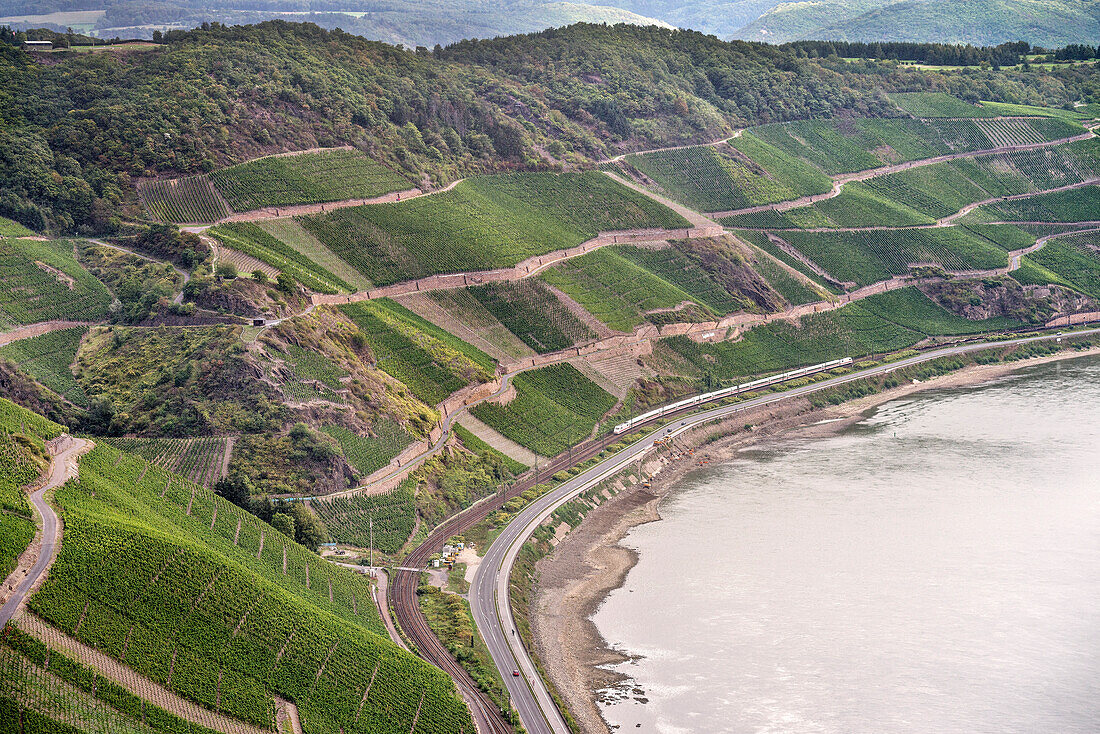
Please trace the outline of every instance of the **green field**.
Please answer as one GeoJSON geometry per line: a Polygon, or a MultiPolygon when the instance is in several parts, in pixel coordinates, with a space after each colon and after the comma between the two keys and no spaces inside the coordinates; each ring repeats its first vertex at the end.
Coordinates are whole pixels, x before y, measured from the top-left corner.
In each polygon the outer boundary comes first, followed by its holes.
{"type": "Polygon", "coordinates": [[[1041,249],[1024,256],[1025,263],[1030,262],[1056,275],[1056,279],[1047,280],[1034,272],[1022,274],[1020,279],[1029,282],[1051,282],[1065,284],[1093,298],[1100,298],[1100,233],[1092,232],[1061,237],[1047,241],[1041,249]]]}
{"type": "Polygon", "coordinates": [[[553,456],[588,438],[597,422],[615,403],[615,398],[594,384],[570,364],[560,364],[522,373],[510,381],[516,392],[515,398],[506,405],[483,403],[471,409],[475,416],[505,436],[543,456],[553,456]]]}
{"type": "Polygon", "coordinates": [[[750,330],[740,341],[700,344],[684,337],[674,337],[660,342],[660,348],[700,373],[709,372],[719,379],[729,380],[782,370],[848,356],[857,357],[904,349],[931,335],[977,333],[1019,326],[1014,322],[1001,318],[984,321],[969,321],[940,307],[915,288],[908,288],[874,296],[834,311],[816,314],[802,319],[798,328],[786,322],[778,322],[750,330]]]}
{"type": "Polygon", "coordinates": [[[221,477],[228,439],[222,437],[204,436],[206,437],[177,439],[169,438],[133,438],[107,437],[100,439],[119,449],[139,456],[163,468],[178,474],[197,484],[210,487],[221,477]]]}
{"type": "Polygon", "coordinates": [[[75,379],[71,370],[81,339],[88,329],[84,327],[76,327],[47,333],[39,336],[21,340],[0,347],[0,356],[18,365],[20,369],[51,390],[77,405],[86,405],[87,397],[75,379]]]}
{"type": "Polygon", "coordinates": [[[372,424],[370,434],[363,436],[339,426],[324,426],[322,430],[337,440],[347,461],[365,477],[385,466],[414,440],[400,425],[391,420],[379,419],[372,424]]]}
{"type": "Polygon", "coordinates": [[[957,118],[973,118],[992,117],[1001,114],[984,105],[979,107],[944,93],[911,92],[913,93],[893,93],[888,95],[889,99],[905,111],[918,118],[952,117],[957,118]]]}
{"type": "Polygon", "coordinates": [[[309,505],[328,527],[334,541],[363,548],[371,547],[371,524],[373,519],[373,548],[389,555],[398,552],[413,532],[416,509],[414,492],[417,480],[407,479],[391,492],[378,495],[357,494],[349,496],[312,500],[309,505]]]}
{"type": "MultiPolygon", "coordinates": [[[[285,241],[256,224],[235,222],[216,226],[208,230],[207,234],[217,239],[227,247],[240,251],[291,275],[300,283],[310,289],[324,293],[355,290],[351,285],[328,270],[313,259],[308,256],[313,253],[303,247],[301,238],[289,238],[285,241]],[[291,245],[298,245],[306,252],[296,249],[291,245]]],[[[285,229],[279,233],[285,236],[291,233],[285,229]]]]}
{"type": "Polygon", "coordinates": [[[366,578],[326,562],[252,516],[207,491],[142,460],[100,444],[81,461],[81,478],[56,493],[66,524],[63,547],[44,587],[30,600],[33,611],[61,629],[191,700],[261,726],[273,725],[273,694],[296,701],[306,730],[313,732],[407,732],[419,709],[417,731],[471,731],[470,718],[447,676],[392,645],[384,634],[366,578]]]}
{"type": "Polygon", "coordinates": [[[1100,221],[1100,188],[1092,186],[1082,188],[1051,193],[989,205],[981,209],[999,220],[1037,222],[1081,222],[1100,221]]]}
{"type": "Polygon", "coordinates": [[[4,238],[0,240],[0,281],[5,285],[0,292],[0,329],[19,324],[28,324],[55,319],[98,320],[106,318],[112,298],[106,287],[77,262],[73,254],[73,242],[68,240],[52,240],[48,241],[4,238]]]}
{"type": "Polygon", "coordinates": [[[415,396],[429,405],[437,405],[453,393],[469,384],[488,380],[496,364],[488,356],[388,299],[340,306],[340,310],[357,325],[373,352],[378,368],[405,384],[415,396]]]}
{"type": "Polygon", "coordinates": [[[816,302],[823,299],[822,294],[797,278],[781,266],[760,248],[755,248],[756,255],[754,259],[753,267],[791,305],[799,305],[816,302]]]}
{"type": "Polygon", "coordinates": [[[299,220],[322,243],[377,286],[385,285],[435,274],[476,271],[510,266],[528,257],[577,245],[604,231],[654,227],[683,228],[690,224],[667,208],[597,172],[571,174],[522,173],[470,178],[447,192],[398,203],[356,207],[299,220]]]}
{"type": "Polygon", "coordinates": [[[811,166],[754,137],[743,136],[730,141],[728,146],[702,146],[627,156],[626,162],[655,182],[668,196],[700,211],[709,212],[743,208],[783,201],[809,194],[822,193],[832,187],[829,179],[811,166]]]}
{"type": "Polygon", "coordinates": [[[242,212],[266,207],[372,198],[391,192],[411,188],[409,180],[376,162],[357,150],[336,150],[260,158],[216,171],[210,175],[213,184],[235,211],[242,212]]]}
{"type": "Polygon", "coordinates": [[[969,204],[992,197],[988,192],[966,177],[954,161],[911,169],[869,180],[866,185],[880,195],[900,205],[904,205],[930,218],[936,219],[953,214],[969,204]]]}
{"type": "MultiPolygon", "coordinates": [[[[306,267],[314,271],[317,276],[323,279],[336,278],[335,282],[348,284],[356,291],[369,289],[372,285],[370,281],[327,248],[303,227],[296,218],[280,218],[260,221],[256,225],[313,265],[306,267]]],[[[280,267],[279,263],[265,260],[276,267],[280,267]]]]}
{"type": "Polygon", "coordinates": [[[538,353],[547,353],[560,350],[595,336],[593,332],[562,304],[544,283],[533,278],[520,281],[494,283],[466,289],[489,313],[495,317],[513,334],[538,353]]]}
{"type": "Polygon", "coordinates": [[[783,232],[784,239],[840,281],[866,285],[909,272],[909,263],[934,263],[948,270],[992,269],[1008,265],[1004,249],[962,227],[945,228],[840,232],[783,232]]]}
{"type": "Polygon", "coordinates": [[[218,221],[230,214],[224,202],[215,192],[206,173],[185,178],[168,180],[164,179],[143,182],[138,185],[138,193],[151,217],[160,221],[180,224],[193,223],[210,223],[218,221]]]}

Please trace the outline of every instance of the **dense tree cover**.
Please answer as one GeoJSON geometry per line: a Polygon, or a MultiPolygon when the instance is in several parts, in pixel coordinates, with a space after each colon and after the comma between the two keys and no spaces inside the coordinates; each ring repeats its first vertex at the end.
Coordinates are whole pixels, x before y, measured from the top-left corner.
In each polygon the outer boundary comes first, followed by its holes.
{"type": "Polygon", "coordinates": [[[459,43],[445,49],[409,51],[311,25],[275,21],[257,25],[168,32],[165,48],[121,54],[34,55],[8,43],[0,45],[0,213],[37,229],[107,232],[119,225],[114,215],[139,215],[133,184],[138,179],[204,171],[270,152],[350,143],[410,179],[439,182],[478,171],[546,168],[598,160],[616,150],[711,138],[746,124],[810,117],[888,114],[892,108],[882,91],[945,90],[966,98],[1062,104],[1081,95],[1060,77],[1044,71],[942,76],[870,61],[859,65],[806,57],[792,49],[721,40],[695,32],[646,27],[583,24],[528,35],[459,43]]]}
{"type": "Polygon", "coordinates": [[[931,65],[975,66],[985,62],[996,65],[1007,66],[1019,64],[1025,55],[1031,52],[1031,45],[1025,41],[1005,43],[995,46],[952,45],[932,43],[893,42],[797,41],[784,46],[799,52],[805,52],[810,58],[825,57],[833,55],[846,58],[883,59],[913,61],[931,65]]]}

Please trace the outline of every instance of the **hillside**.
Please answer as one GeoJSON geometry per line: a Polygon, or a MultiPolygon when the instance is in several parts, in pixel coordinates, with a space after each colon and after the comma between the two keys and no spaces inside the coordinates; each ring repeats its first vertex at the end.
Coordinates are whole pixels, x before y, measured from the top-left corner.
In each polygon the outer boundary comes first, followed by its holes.
{"type": "MultiPolygon", "coordinates": [[[[108,234],[143,212],[133,183],[203,174],[272,153],[349,146],[359,149],[392,183],[362,188],[366,195],[397,185],[425,190],[474,174],[505,170],[573,170],[625,151],[713,140],[746,125],[819,116],[895,114],[881,92],[924,90],[944,83],[917,71],[876,64],[866,69],[805,58],[798,50],[722,41],[699,33],[650,27],[586,25],[413,52],[308,24],[278,23],[169,33],[165,45],[128,53],[50,55],[51,64],[7,43],[0,44],[0,71],[11,101],[0,109],[0,149],[8,151],[0,168],[0,213],[38,231],[108,234]]],[[[1061,105],[1092,93],[1087,79],[1073,70],[1031,70],[974,79],[961,75],[951,80],[951,91],[959,95],[1017,103],[1061,105]]],[[[214,195],[194,200],[204,213],[165,213],[165,219],[211,221],[225,204],[214,195]]],[[[246,207],[280,197],[245,201],[227,188],[223,197],[246,207]]],[[[194,177],[180,187],[211,192],[207,180],[194,177]]],[[[228,186],[227,174],[214,173],[214,181],[228,186]]]]}
{"type": "MultiPolygon", "coordinates": [[[[1,205],[22,223],[0,219],[0,278],[15,285],[0,300],[0,392],[95,440],[79,475],[55,495],[65,524],[59,559],[0,654],[0,721],[61,721],[80,731],[253,732],[299,712],[305,731],[471,732],[471,716],[515,720],[460,601],[425,593],[424,605],[449,608],[451,637],[434,644],[403,570],[381,602],[435,669],[397,649],[357,564],[422,568],[455,531],[448,520],[462,509],[485,521],[472,536],[481,547],[531,497],[581,471],[572,465],[612,446],[616,424],[667,403],[760,376],[843,357],[874,365],[958,341],[1050,328],[1100,310],[1100,265],[1094,229],[1100,218],[1100,138],[1093,133],[1099,102],[1096,68],[948,72],[808,57],[807,47],[777,48],[658,28],[583,26],[410,52],[306,25],[271,24],[173,34],[159,48],[114,56],[34,55],[4,47],[5,131],[0,139],[1,205]]],[[[6,449],[41,458],[32,417],[11,407],[6,449]]],[[[28,534],[25,503],[14,479],[6,489],[13,550],[28,534]]],[[[17,457],[8,463],[28,475],[35,461],[17,457]]]]}
{"type": "Polygon", "coordinates": [[[902,2],[887,0],[834,0],[825,2],[794,2],[780,4],[732,35],[737,38],[780,43],[802,39],[865,41],[900,41],[990,46],[1021,40],[1047,48],[1058,48],[1073,43],[1096,44],[1100,39],[1100,17],[1094,3],[1083,0],[976,0],[960,3],[943,0],[909,0],[902,2]]]}

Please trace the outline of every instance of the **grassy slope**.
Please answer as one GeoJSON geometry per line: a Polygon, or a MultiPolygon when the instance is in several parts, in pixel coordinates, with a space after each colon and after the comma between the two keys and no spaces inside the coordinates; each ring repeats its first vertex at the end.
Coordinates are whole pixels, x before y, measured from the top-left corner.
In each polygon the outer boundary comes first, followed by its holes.
{"type": "Polygon", "coordinates": [[[310,289],[325,293],[355,290],[352,286],[317,262],[321,258],[310,259],[311,252],[295,249],[294,245],[301,247],[301,242],[289,236],[290,232],[279,232],[281,236],[288,237],[286,241],[256,224],[235,222],[219,225],[208,230],[207,234],[214,237],[226,246],[249,255],[293,276],[296,280],[310,289]]]}
{"type": "Polygon", "coordinates": [[[996,116],[997,112],[988,108],[976,106],[944,93],[913,92],[915,93],[895,93],[888,95],[889,99],[905,111],[916,117],[924,118],[941,117],[975,118],[996,116]]]}
{"type": "Polygon", "coordinates": [[[468,292],[492,315],[527,346],[539,353],[554,352],[594,336],[590,329],[562,304],[556,296],[539,280],[527,279],[519,282],[503,282],[467,288],[468,292]]]}
{"type": "Polygon", "coordinates": [[[140,673],[167,684],[183,696],[245,719],[265,725],[271,721],[273,691],[296,701],[309,731],[408,731],[421,699],[420,731],[470,731],[470,719],[445,675],[398,650],[385,637],[365,579],[326,563],[245,512],[140,460],[100,445],[82,461],[80,482],[67,485],[57,494],[66,522],[66,541],[45,587],[32,598],[31,607],[52,623],[112,656],[122,657],[140,673]],[[372,677],[375,681],[357,717],[356,712],[372,677]]]}

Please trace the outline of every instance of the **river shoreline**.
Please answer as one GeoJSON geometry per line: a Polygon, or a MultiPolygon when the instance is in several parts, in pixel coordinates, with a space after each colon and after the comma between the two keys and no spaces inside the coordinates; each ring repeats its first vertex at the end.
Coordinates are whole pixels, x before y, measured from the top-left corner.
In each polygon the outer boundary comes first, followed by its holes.
{"type": "Polygon", "coordinates": [[[583,732],[609,732],[596,703],[599,692],[623,681],[625,677],[607,668],[628,658],[602,638],[591,618],[610,592],[620,587],[638,559],[634,551],[619,544],[633,527],[660,520],[659,504],[689,473],[700,468],[700,462],[715,463],[730,460],[746,447],[789,440],[832,436],[866,417],[869,411],[882,404],[928,389],[947,389],[981,384],[1024,368],[1051,362],[1100,354],[1100,347],[1080,352],[1068,352],[1006,364],[976,365],[924,382],[903,385],[833,407],[814,410],[807,399],[797,399],[736,416],[722,423],[701,427],[676,442],[682,448],[694,447],[696,455],[675,460],[659,456],[645,462],[645,472],[652,475],[652,487],[629,486],[595,509],[538,564],[531,614],[535,651],[583,732]],[[725,433],[731,434],[716,440],[711,437],[725,433]]]}

